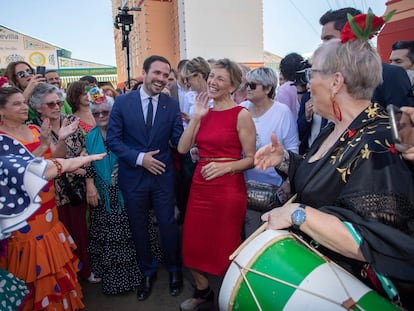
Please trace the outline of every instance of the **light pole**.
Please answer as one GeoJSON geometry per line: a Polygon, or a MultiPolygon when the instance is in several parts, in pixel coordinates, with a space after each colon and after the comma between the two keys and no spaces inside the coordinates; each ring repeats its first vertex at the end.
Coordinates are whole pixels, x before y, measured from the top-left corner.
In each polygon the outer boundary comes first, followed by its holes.
{"type": "MultiPolygon", "coordinates": [[[[122,3],[122,7],[118,7],[119,12],[117,16],[115,17],[114,26],[117,30],[121,28],[122,32],[122,51],[125,47],[126,51],[126,64],[127,78],[128,88],[129,88],[131,76],[130,59],[129,35],[131,27],[134,22],[134,16],[128,12],[132,11],[141,11],[141,7],[133,7],[129,8],[126,4],[127,1],[124,0],[122,3]]],[[[141,5],[143,1],[140,1],[141,5]]]]}

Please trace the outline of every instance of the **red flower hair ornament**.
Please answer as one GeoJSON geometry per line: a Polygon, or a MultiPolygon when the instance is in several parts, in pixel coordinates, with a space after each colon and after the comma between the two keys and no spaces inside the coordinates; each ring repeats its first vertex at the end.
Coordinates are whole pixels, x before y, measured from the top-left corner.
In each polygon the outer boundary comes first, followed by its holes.
{"type": "Polygon", "coordinates": [[[385,23],[388,22],[396,11],[396,10],[391,11],[384,17],[378,17],[374,15],[371,9],[369,9],[367,14],[361,14],[354,16],[348,13],[347,17],[348,21],[344,26],[341,32],[341,42],[345,43],[351,40],[359,39],[365,41],[369,40],[377,34],[385,23]]]}
{"type": "Polygon", "coordinates": [[[8,83],[8,81],[7,77],[0,77],[0,88],[4,87],[8,87],[12,86],[8,83]]]}

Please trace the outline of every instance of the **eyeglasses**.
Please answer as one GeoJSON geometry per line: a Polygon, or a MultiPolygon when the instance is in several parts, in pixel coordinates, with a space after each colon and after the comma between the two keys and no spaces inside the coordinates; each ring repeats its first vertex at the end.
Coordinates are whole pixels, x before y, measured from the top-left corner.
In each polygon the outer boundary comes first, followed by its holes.
{"type": "Polygon", "coordinates": [[[261,85],[259,83],[251,82],[247,82],[245,85],[246,89],[248,86],[251,90],[255,90],[257,86],[257,85],[261,85]]]}
{"type": "Polygon", "coordinates": [[[307,68],[306,68],[304,72],[305,72],[305,74],[306,80],[309,84],[313,77],[313,74],[311,73],[317,72],[321,72],[323,71],[319,69],[307,68]]]}
{"type": "Polygon", "coordinates": [[[29,75],[33,75],[34,74],[32,69],[28,68],[24,71],[20,71],[16,73],[16,77],[21,78],[23,78],[29,75]]]}
{"type": "Polygon", "coordinates": [[[105,110],[101,111],[93,112],[92,114],[94,118],[103,117],[107,117],[109,115],[109,111],[105,110]]]}
{"type": "Polygon", "coordinates": [[[63,105],[63,101],[58,101],[54,102],[49,102],[44,104],[47,105],[49,109],[51,109],[55,108],[56,105],[60,107],[64,106],[63,105]]]}

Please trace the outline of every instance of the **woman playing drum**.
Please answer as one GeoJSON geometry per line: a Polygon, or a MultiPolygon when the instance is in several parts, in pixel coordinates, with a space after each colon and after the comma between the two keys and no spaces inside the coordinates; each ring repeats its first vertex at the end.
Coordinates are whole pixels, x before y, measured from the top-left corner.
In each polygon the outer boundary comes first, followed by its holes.
{"type": "MultiPolygon", "coordinates": [[[[275,209],[261,216],[263,221],[268,221],[270,229],[281,229],[293,226],[309,239],[319,244],[319,250],[357,277],[372,275],[363,281],[380,292],[384,289],[373,284],[379,280],[392,281],[393,285],[383,290],[391,300],[400,298],[405,308],[413,309],[414,275],[414,178],[409,165],[394,148],[389,127],[389,116],[378,104],[369,102],[375,87],[381,83],[381,61],[376,51],[367,40],[354,35],[348,22],[342,33],[341,40],[332,40],[325,43],[315,51],[312,60],[312,67],[306,70],[315,112],[332,121],[321,133],[308,152],[303,158],[284,150],[277,140],[275,133],[272,134],[272,143],[262,148],[255,155],[256,168],[263,169],[273,166],[279,171],[288,175],[297,194],[296,202],[275,209]]],[[[374,15],[372,29],[378,30],[384,21],[374,15]]],[[[366,21],[366,15],[357,15],[354,21],[366,21]]]]}

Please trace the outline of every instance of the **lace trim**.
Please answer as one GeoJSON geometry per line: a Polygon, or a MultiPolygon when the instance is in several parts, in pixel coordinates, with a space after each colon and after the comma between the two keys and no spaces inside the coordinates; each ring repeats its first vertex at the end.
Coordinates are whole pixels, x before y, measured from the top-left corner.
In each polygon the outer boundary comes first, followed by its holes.
{"type": "Polygon", "coordinates": [[[407,234],[414,236],[414,223],[410,223],[410,219],[414,219],[414,207],[407,198],[396,193],[383,193],[367,194],[355,193],[351,196],[344,197],[338,200],[339,205],[350,209],[364,218],[374,220],[398,229],[407,234]]]}

